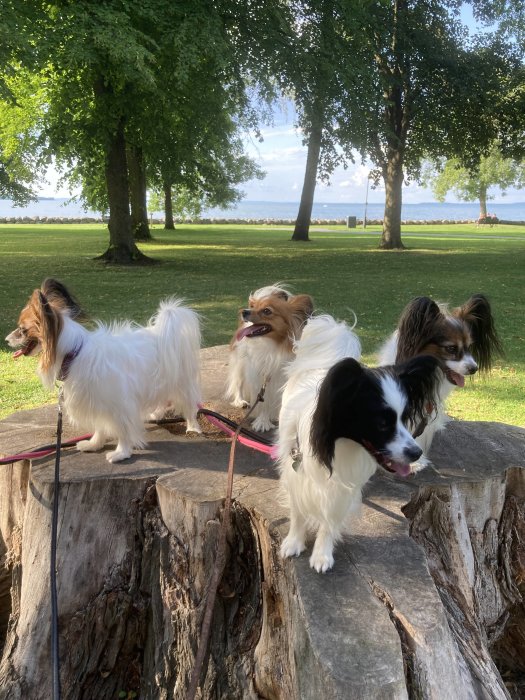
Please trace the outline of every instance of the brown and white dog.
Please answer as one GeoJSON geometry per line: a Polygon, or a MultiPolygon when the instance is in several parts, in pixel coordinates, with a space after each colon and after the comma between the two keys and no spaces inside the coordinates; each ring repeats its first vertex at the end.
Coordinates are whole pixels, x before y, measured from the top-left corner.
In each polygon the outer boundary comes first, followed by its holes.
{"type": "Polygon", "coordinates": [[[280,283],[258,289],[250,294],[248,307],[240,310],[239,327],[231,342],[228,374],[227,395],[234,406],[239,407],[253,404],[263,385],[265,386],[264,401],[258,404],[254,410],[253,429],[260,431],[267,431],[273,428],[279,416],[282,388],[285,382],[284,366],[294,357],[293,350],[294,341],[299,338],[304,325],[313,312],[313,302],[310,296],[304,294],[294,295],[280,283]]]}
{"type": "Polygon", "coordinates": [[[144,417],[151,415],[159,419],[169,405],[182,413],[187,423],[187,430],[201,432],[196,416],[200,399],[200,372],[199,368],[200,326],[197,314],[176,299],[168,299],[162,302],[155,315],[144,328],[127,322],[104,326],[101,322],[93,332],[79,322],[81,318],[81,309],[62,283],[47,278],[39,289],[35,290],[20,314],[17,328],[5,338],[10,346],[18,349],[13,356],[40,355],[38,373],[44,385],[51,389],[57,379],[63,382],[64,408],[73,424],[94,433],[91,439],[78,442],[77,449],[84,451],[100,450],[109,438],[117,438],[117,448],[105,454],[108,462],[116,462],[130,457],[133,449],[145,445],[144,417]]]}
{"type": "Polygon", "coordinates": [[[450,309],[444,304],[438,303],[425,296],[414,298],[403,310],[396,330],[380,350],[380,365],[398,364],[420,355],[431,355],[437,357],[445,369],[440,387],[437,409],[429,414],[421,434],[417,439],[424,453],[419,461],[420,467],[428,464],[427,456],[435,433],[443,427],[446,421],[445,401],[455,387],[465,387],[465,377],[475,374],[479,370],[485,372],[490,370],[496,353],[502,353],[502,347],[496,332],[490,304],[485,295],[479,293],[471,296],[462,306],[450,309]]]}

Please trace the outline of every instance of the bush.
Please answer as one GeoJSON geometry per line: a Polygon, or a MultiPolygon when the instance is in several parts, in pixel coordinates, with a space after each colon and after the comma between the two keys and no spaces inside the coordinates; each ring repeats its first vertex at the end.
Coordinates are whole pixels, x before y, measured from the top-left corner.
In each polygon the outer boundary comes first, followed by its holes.
{"type": "Polygon", "coordinates": [[[498,217],[494,214],[488,214],[485,216],[480,216],[478,219],[478,225],[488,225],[492,226],[499,223],[499,221],[498,217]]]}

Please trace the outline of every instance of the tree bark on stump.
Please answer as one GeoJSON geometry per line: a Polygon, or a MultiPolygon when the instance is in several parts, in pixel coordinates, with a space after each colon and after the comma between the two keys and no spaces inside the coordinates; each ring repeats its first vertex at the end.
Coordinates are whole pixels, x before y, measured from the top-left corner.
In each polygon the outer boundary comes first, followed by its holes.
{"type": "MultiPolygon", "coordinates": [[[[362,513],[352,522],[349,534],[336,550],[334,570],[323,576],[310,569],[307,555],[282,562],[277,551],[287,529],[286,511],[279,501],[276,468],[266,456],[238,446],[234,490],[235,501],[227,567],[219,591],[201,697],[238,699],[431,698],[519,698],[525,657],[525,431],[501,424],[452,422],[436,439],[431,456],[435,465],[404,481],[377,473],[365,489],[362,513]]],[[[142,699],[184,698],[192,668],[215,553],[224,494],[229,445],[204,426],[206,435],[191,439],[180,428],[149,430],[149,446],[124,463],[108,466],[102,454],[63,453],[59,500],[58,579],[61,678],[64,697],[102,699],[136,691],[142,699]]],[[[0,668],[0,699],[50,698],[49,549],[53,459],[31,465],[23,461],[0,470],[0,582],[3,592],[0,619],[9,616],[0,668]]],[[[25,427],[14,418],[0,424],[0,436],[6,437],[25,427]]]]}

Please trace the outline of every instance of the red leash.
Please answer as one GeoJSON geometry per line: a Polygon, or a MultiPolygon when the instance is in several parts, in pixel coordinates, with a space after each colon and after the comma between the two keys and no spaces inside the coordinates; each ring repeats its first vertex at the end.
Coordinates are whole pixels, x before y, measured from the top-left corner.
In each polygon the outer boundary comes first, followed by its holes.
{"type": "MultiPolygon", "coordinates": [[[[247,430],[245,434],[240,433],[237,438],[238,442],[250,448],[268,455],[275,460],[277,456],[277,446],[247,430]]],[[[1,458],[0,459],[0,465],[5,465],[24,460],[38,459],[54,453],[57,448],[56,444],[49,444],[32,450],[1,458]]],[[[238,425],[221,415],[199,406],[199,414],[205,416],[208,421],[223,432],[231,437],[235,435],[238,425]]],[[[62,448],[74,446],[78,441],[89,439],[93,434],[86,434],[66,441],[62,441],[61,446],[62,448]]],[[[172,419],[166,419],[166,423],[173,422],[178,422],[176,418],[172,419]]],[[[162,421],[155,421],[156,424],[162,425],[162,421]]]]}
{"type": "MultiPolygon", "coordinates": [[[[46,456],[55,452],[57,448],[56,444],[52,445],[46,445],[28,452],[20,453],[6,457],[0,459],[0,465],[13,463],[18,461],[30,459],[37,459],[46,456]]],[[[78,442],[85,439],[89,439],[92,435],[90,434],[86,434],[61,443],[61,447],[66,447],[73,446],[78,442]]]]}

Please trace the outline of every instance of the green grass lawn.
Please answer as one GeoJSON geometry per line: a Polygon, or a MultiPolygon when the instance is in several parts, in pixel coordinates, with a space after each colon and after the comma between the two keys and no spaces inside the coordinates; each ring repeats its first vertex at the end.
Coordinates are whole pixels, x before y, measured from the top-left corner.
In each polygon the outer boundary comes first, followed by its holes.
{"type": "MultiPolygon", "coordinates": [[[[506,352],[489,377],[475,377],[464,390],[454,392],[448,411],[455,417],[473,420],[492,420],[525,426],[525,356],[524,299],[525,277],[525,227],[500,225],[493,228],[462,225],[411,225],[403,228],[406,251],[379,251],[377,228],[347,230],[341,226],[312,228],[310,243],[291,243],[291,228],[242,225],[181,225],[172,233],[157,227],[154,231],[155,241],[140,248],[162,264],[135,268],[107,266],[92,259],[107,248],[108,232],[102,225],[0,225],[0,331],[2,338],[15,327],[19,311],[32,291],[47,276],[57,277],[70,288],[93,319],[131,319],[143,323],[155,310],[160,298],[170,295],[181,296],[202,314],[204,346],[227,343],[237,325],[237,309],[245,304],[249,291],[280,280],[298,291],[312,294],[318,310],[352,322],[354,312],[367,363],[374,361],[374,353],[393,328],[403,307],[412,297],[424,294],[457,306],[474,292],[485,292],[492,302],[496,324],[506,352]]],[[[55,393],[42,390],[34,373],[36,361],[26,357],[14,362],[5,343],[0,354],[0,416],[55,400],[55,393]]]]}

